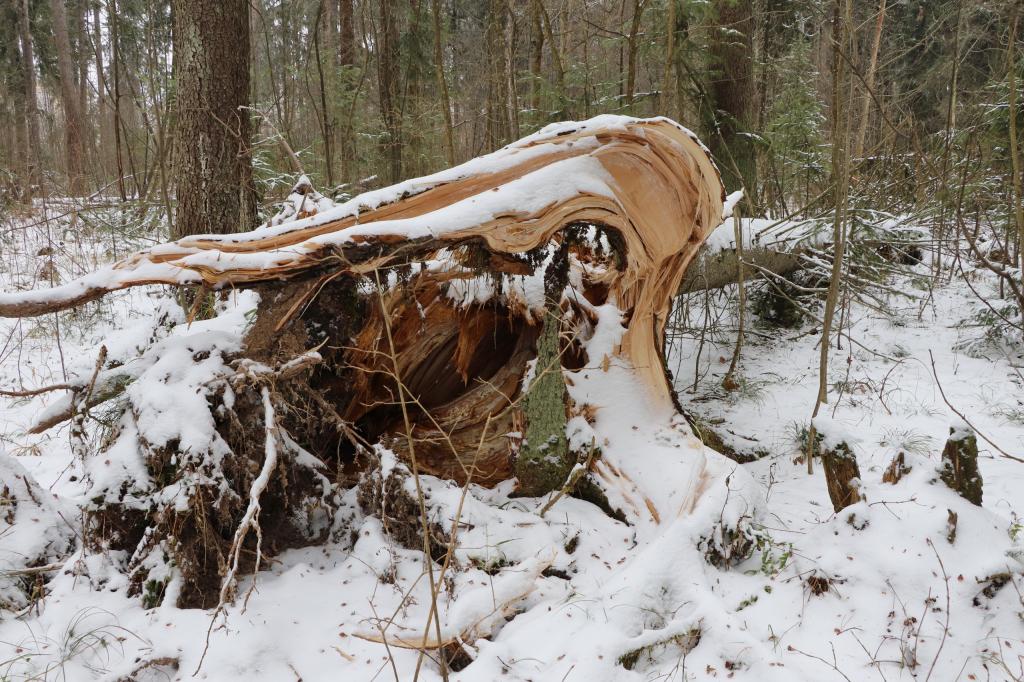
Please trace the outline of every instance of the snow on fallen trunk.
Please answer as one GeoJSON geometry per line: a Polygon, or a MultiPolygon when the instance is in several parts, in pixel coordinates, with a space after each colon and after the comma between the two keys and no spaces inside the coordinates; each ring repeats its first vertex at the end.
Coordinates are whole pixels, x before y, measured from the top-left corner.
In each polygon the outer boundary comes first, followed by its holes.
{"type": "Polygon", "coordinates": [[[617,303],[633,317],[621,350],[664,402],[670,399],[658,352],[670,300],[702,242],[722,220],[725,196],[718,171],[707,150],[692,133],[666,118],[640,119],[618,116],[599,116],[587,121],[555,124],[491,154],[442,172],[363,194],[327,211],[297,210],[295,220],[237,235],[198,235],[148,249],[76,281],[48,290],[0,294],[0,316],[33,316],[78,305],[118,289],[147,284],[204,284],[215,288],[294,277],[328,269],[357,276],[428,257],[439,250],[477,242],[492,254],[521,255],[548,242],[566,226],[583,223],[600,224],[616,232],[623,242],[623,267],[607,282],[617,303]]]}

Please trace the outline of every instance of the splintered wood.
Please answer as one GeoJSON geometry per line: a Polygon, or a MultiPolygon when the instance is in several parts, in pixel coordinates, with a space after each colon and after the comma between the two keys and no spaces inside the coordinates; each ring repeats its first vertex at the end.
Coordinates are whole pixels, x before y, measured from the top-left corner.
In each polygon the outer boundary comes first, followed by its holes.
{"type": "Polygon", "coordinates": [[[194,236],[148,249],[79,280],[48,290],[0,294],[0,316],[34,316],[79,305],[119,289],[147,284],[200,285],[213,289],[253,286],[287,288],[288,307],[274,310],[273,332],[282,334],[332,287],[348,286],[359,300],[359,327],[350,336],[323,341],[341,355],[325,359],[341,377],[325,393],[342,421],[356,425],[368,443],[384,440],[399,450],[410,431],[399,427],[393,408],[397,375],[420,410],[410,429],[425,471],[491,484],[510,475],[510,434],[522,433],[521,413],[513,409],[536,351],[544,316],[545,296],[559,267],[565,292],[555,318],[561,317],[561,370],[609,366],[609,357],[589,358],[577,335],[581,327],[595,322],[595,307],[610,304],[622,312],[623,335],[610,361],[631,366],[657,406],[671,405],[673,396],[662,358],[664,330],[672,299],[700,245],[722,220],[724,193],[719,174],[708,153],[693,134],[669,120],[606,116],[579,123],[553,125],[501,150],[437,174],[368,193],[312,216],[242,234],[194,236]],[[386,321],[392,327],[394,348],[383,342],[386,321]]]}

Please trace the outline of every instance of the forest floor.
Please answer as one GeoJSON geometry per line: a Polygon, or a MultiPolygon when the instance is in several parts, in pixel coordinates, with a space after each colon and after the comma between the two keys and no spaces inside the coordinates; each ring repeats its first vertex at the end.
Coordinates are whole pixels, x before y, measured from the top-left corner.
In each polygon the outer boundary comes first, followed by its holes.
{"type": "MultiPolygon", "coordinates": [[[[761,456],[741,466],[707,454],[715,467],[734,467],[735,492],[756,520],[756,547],[751,557],[731,569],[709,566],[695,546],[700,536],[687,518],[633,527],[611,518],[589,503],[564,497],[542,518],[535,512],[545,501],[510,497],[507,484],[490,491],[471,487],[461,515],[458,570],[449,573],[442,619],[491,636],[472,642],[455,680],[609,681],[614,680],[1007,680],[1024,678],[1024,462],[1005,456],[979,437],[985,502],[976,508],[936,481],[940,452],[955,417],[946,400],[1007,454],[1024,458],[1024,362],[1020,351],[985,336],[984,306],[959,275],[929,291],[926,264],[917,273],[888,283],[912,297],[890,295],[884,311],[851,303],[831,362],[829,413],[854,443],[866,500],[834,515],[819,462],[811,475],[797,458],[801,430],[808,425],[817,389],[820,332],[813,320],[790,330],[763,326],[751,315],[735,392],[720,388],[735,344],[735,305],[718,293],[707,300],[715,328],[702,335],[703,301],[689,308],[689,330],[673,334],[669,360],[683,404],[740,451],[761,456]],[[911,469],[896,485],[881,482],[883,472],[899,451],[911,469]]],[[[389,636],[420,637],[430,601],[420,553],[394,545],[375,518],[363,517],[351,492],[344,493],[328,544],[284,552],[256,577],[255,589],[212,621],[212,611],[176,609],[168,602],[149,610],[128,593],[123,556],[76,551],[50,577],[45,598],[18,615],[0,611],[0,679],[191,679],[226,680],[412,680],[420,665],[418,652],[372,641],[381,622],[393,621],[389,636]]],[[[115,357],[129,358],[151,342],[156,316],[182,313],[163,290],[124,291],[76,312],[22,321],[0,320],[0,388],[41,386],[92,373],[100,343],[115,357]]],[[[152,238],[143,227],[127,245],[107,225],[82,229],[53,214],[48,221],[29,216],[3,227],[0,289],[37,286],[77,276],[152,238]]],[[[87,493],[64,426],[34,437],[25,433],[32,420],[58,393],[27,399],[0,399],[0,451],[25,468],[54,499],[39,507],[80,534],[78,505],[87,493]]],[[[664,464],[674,448],[693,458],[700,449],[679,422],[646,424],[638,402],[608,386],[618,417],[597,422],[620,459],[642,462],[672,500],[676,469],[664,464]]],[[[170,330],[177,338],[207,332],[240,335],[255,304],[254,296],[232,296],[215,319],[170,330]]],[[[461,499],[458,486],[424,476],[433,515],[452,516],[461,499]]],[[[13,564],[31,538],[4,526],[0,514],[0,568],[13,564]]],[[[973,289],[994,299],[994,283],[981,272],[968,271],[973,289]]],[[[419,679],[441,679],[436,662],[424,659],[419,679]]],[[[703,516],[723,515],[727,500],[714,500],[703,516]]]]}

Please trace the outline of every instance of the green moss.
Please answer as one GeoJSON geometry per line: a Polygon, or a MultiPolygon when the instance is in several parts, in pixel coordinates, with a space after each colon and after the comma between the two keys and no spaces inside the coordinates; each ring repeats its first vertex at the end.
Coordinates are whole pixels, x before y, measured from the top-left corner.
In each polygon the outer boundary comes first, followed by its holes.
{"type": "Polygon", "coordinates": [[[536,374],[523,400],[526,425],[525,441],[518,455],[515,468],[519,484],[518,493],[528,496],[540,496],[560,488],[566,480],[573,466],[568,450],[566,435],[566,387],[561,367],[559,338],[560,326],[558,318],[549,313],[538,343],[536,374]]]}
{"type": "Polygon", "coordinates": [[[610,517],[615,519],[623,523],[627,523],[626,517],[622,510],[612,506],[603,490],[594,478],[592,474],[587,474],[580,479],[572,492],[572,496],[591,503],[599,508],[610,517]]]}
{"type": "Polygon", "coordinates": [[[498,574],[502,569],[511,566],[512,562],[502,555],[502,556],[488,558],[480,557],[470,557],[469,561],[473,566],[489,575],[494,576],[498,574]]]}
{"type": "Polygon", "coordinates": [[[620,656],[618,662],[621,666],[627,670],[633,670],[643,651],[642,649],[636,649],[620,656]]]}

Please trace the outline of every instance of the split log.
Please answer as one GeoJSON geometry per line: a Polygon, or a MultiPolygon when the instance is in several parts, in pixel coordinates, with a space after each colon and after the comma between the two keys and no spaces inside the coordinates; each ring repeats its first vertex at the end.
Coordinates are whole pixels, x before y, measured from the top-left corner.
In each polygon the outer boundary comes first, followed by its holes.
{"type": "MultiPolygon", "coordinates": [[[[415,448],[422,471],[487,485],[510,477],[525,434],[534,437],[542,411],[562,426],[576,409],[563,391],[549,391],[561,405],[522,400],[528,370],[538,371],[537,353],[555,339],[558,381],[585,366],[629,365],[656,408],[675,404],[662,357],[664,329],[672,300],[704,239],[722,222],[724,193],[717,167],[695,136],[670,120],[604,116],[580,123],[554,125],[490,155],[436,174],[364,194],[334,208],[243,234],[194,236],[145,250],[71,283],[47,290],[0,294],[0,316],[34,316],[80,305],[116,290],[149,284],[198,285],[211,289],[252,287],[264,297],[244,354],[263,363],[279,363],[322,343],[324,362],[313,371],[308,384],[334,413],[322,418],[351,425],[361,443],[384,442],[403,454],[415,448]],[[621,315],[623,333],[609,355],[588,358],[583,343],[607,305],[621,315]],[[404,397],[414,404],[408,425],[396,405],[404,397]],[[560,281],[540,285],[561,269],[560,281]]],[[[326,442],[302,444],[319,456],[339,444],[326,442]]]]}

